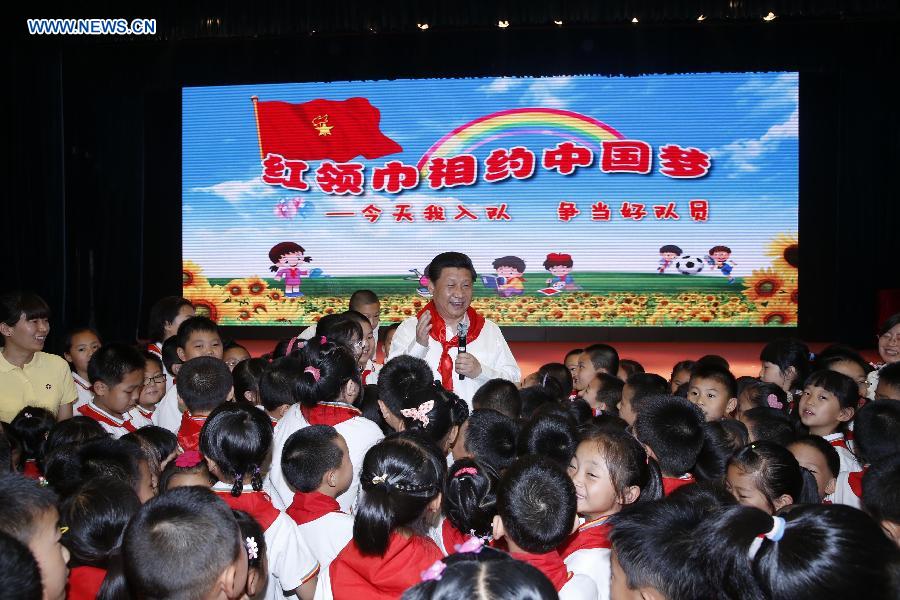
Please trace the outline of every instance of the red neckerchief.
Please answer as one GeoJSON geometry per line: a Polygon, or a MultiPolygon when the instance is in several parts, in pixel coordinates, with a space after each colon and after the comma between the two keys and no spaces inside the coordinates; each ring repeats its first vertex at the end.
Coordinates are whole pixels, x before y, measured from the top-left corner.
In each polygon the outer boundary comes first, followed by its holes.
{"type": "Polygon", "coordinates": [[[206,417],[193,417],[187,409],[182,415],[181,424],[178,431],[177,438],[178,445],[185,451],[199,451],[199,442],[201,429],[206,420],[206,417]]]}
{"type": "Polygon", "coordinates": [[[667,496],[677,489],[686,485],[692,484],[696,482],[694,476],[690,474],[679,477],[662,477],[662,481],[664,492],[664,496],[667,496]]]}
{"type": "Polygon", "coordinates": [[[848,478],[848,484],[852,491],[858,498],[862,499],[863,493],[862,480],[869,467],[868,465],[863,467],[861,471],[853,472],[849,473],[848,478]]]}
{"type": "Polygon", "coordinates": [[[82,378],[80,376],[76,377],[74,375],[78,375],[77,374],[73,372],[73,381],[80,387],[85,390],[88,391],[92,391],[92,387],[90,384],[86,385],[82,382],[82,378]]]}
{"type": "Polygon", "coordinates": [[[844,448],[849,450],[846,443],[845,437],[842,436],[829,441],[830,445],[834,447],[839,447],[844,448]]]}
{"type": "Polygon", "coordinates": [[[361,374],[361,380],[363,385],[365,385],[368,377],[372,372],[372,370],[370,369],[364,369],[361,374]]]}
{"type": "Polygon", "coordinates": [[[35,459],[26,459],[23,470],[23,475],[28,478],[37,480],[41,478],[42,475],[38,467],[35,459]]]}
{"type": "Polygon", "coordinates": [[[340,402],[320,402],[315,407],[301,406],[301,413],[310,425],[327,425],[334,426],[361,415],[361,411],[354,407],[348,404],[340,402]]]}
{"type": "Polygon", "coordinates": [[[243,490],[240,496],[234,496],[228,491],[218,490],[214,489],[213,492],[225,501],[231,509],[244,511],[257,520],[265,532],[274,522],[280,514],[279,510],[273,506],[270,498],[266,493],[262,492],[243,490]]]}
{"type": "Polygon", "coordinates": [[[146,351],[157,355],[161,357],[161,344],[157,343],[148,343],[146,346],[146,351]]]}
{"type": "MultiPolygon", "coordinates": [[[[453,391],[453,361],[449,354],[450,350],[458,347],[458,334],[448,341],[446,337],[446,324],[434,305],[433,301],[429,301],[416,317],[420,317],[427,309],[431,314],[431,324],[430,337],[441,344],[442,350],[437,371],[441,374],[443,388],[453,391]]],[[[476,340],[483,328],[485,319],[470,306],[466,312],[469,321],[469,325],[466,336],[467,344],[476,340]]]]}
{"type": "Polygon", "coordinates": [[[98,594],[107,573],[106,569],[90,566],[78,566],[71,569],[68,580],[66,600],[94,600],[98,594]]]}
{"type": "Polygon", "coordinates": [[[295,278],[293,277],[297,277],[297,276],[299,269],[297,268],[290,268],[289,271],[290,277],[295,278]]]}
{"type": "Polygon", "coordinates": [[[565,584],[571,579],[573,573],[568,571],[567,567],[559,554],[555,549],[549,552],[542,554],[534,554],[525,552],[519,553],[510,553],[511,557],[531,565],[543,573],[551,582],[557,591],[560,591],[565,584]]]}
{"type": "Polygon", "coordinates": [[[307,493],[299,492],[294,493],[293,503],[287,508],[286,512],[299,526],[313,521],[327,514],[334,512],[341,512],[338,502],[334,499],[317,491],[307,493]]]}
{"type": "Polygon", "coordinates": [[[602,548],[609,549],[611,545],[608,539],[608,535],[612,527],[607,522],[610,516],[606,515],[584,523],[560,545],[558,550],[563,560],[578,550],[602,548]]]}
{"type": "Polygon", "coordinates": [[[140,405],[137,405],[136,408],[139,414],[143,416],[143,417],[147,419],[151,419],[153,414],[153,411],[147,411],[143,409],[140,405]]]}
{"type": "Polygon", "coordinates": [[[137,428],[132,424],[130,420],[124,420],[120,423],[118,423],[108,416],[98,411],[90,404],[85,404],[78,408],[78,412],[82,415],[90,418],[96,421],[112,426],[112,427],[123,428],[129,432],[134,432],[137,428]]]}
{"type": "Polygon", "coordinates": [[[461,545],[472,536],[469,534],[464,533],[459,530],[445,517],[441,526],[441,532],[444,549],[448,555],[455,553],[455,545],[461,545]]]}

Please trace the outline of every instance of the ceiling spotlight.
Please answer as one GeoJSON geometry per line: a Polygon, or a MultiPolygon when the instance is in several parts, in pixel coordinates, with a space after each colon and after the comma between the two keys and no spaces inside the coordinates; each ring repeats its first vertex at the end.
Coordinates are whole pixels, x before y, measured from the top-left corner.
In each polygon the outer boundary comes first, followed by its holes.
{"type": "Polygon", "coordinates": [[[698,16],[697,21],[700,22],[705,21],[706,19],[705,15],[702,14],[698,16]]]}
{"type": "Polygon", "coordinates": [[[635,17],[630,21],[635,24],[639,23],[639,21],[637,17],[635,17]]]}
{"type": "Polygon", "coordinates": [[[775,14],[774,13],[770,11],[767,15],[763,17],[763,20],[767,22],[773,21],[777,18],[775,14]]]}
{"type": "Polygon", "coordinates": [[[502,29],[506,29],[509,25],[509,21],[507,20],[500,20],[497,22],[497,26],[502,29]]]}
{"type": "Polygon", "coordinates": [[[421,30],[426,30],[430,27],[428,23],[417,23],[417,27],[421,30]]]}
{"type": "Polygon", "coordinates": [[[561,20],[554,20],[553,23],[558,26],[562,26],[563,25],[563,21],[561,20]]]}

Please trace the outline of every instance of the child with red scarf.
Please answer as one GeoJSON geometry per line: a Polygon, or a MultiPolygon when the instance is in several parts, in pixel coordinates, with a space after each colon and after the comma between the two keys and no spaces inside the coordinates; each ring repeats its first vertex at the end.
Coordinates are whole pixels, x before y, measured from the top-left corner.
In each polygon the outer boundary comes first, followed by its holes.
{"type": "Polygon", "coordinates": [[[211,412],[226,401],[233,392],[233,380],[227,365],[220,359],[213,357],[197,357],[188,361],[182,366],[176,385],[179,400],[187,407],[182,414],[180,427],[177,434],[178,444],[185,451],[198,450],[201,429],[211,412]]]}

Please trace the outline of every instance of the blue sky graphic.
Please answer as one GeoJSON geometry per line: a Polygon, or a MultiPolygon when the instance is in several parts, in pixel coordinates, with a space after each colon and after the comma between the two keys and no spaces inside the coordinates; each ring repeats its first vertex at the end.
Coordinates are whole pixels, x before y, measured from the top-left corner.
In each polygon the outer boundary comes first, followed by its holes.
{"type": "MultiPolygon", "coordinates": [[[[479,270],[487,273],[494,258],[510,254],[521,256],[536,271],[548,252],[572,253],[576,270],[653,272],[661,244],[676,243],[688,254],[704,254],[714,244],[731,246],[738,277],[770,263],[764,248],[776,234],[797,232],[798,176],[798,73],[718,73],[629,77],[577,77],[369,81],[184,88],[183,93],[183,257],[198,263],[209,277],[240,277],[268,274],[268,250],[276,243],[289,240],[301,244],[322,271],[333,276],[401,274],[414,267],[422,268],[437,253],[453,249],[470,254],[479,270]],[[372,168],[394,159],[414,165],[433,143],[458,126],[493,112],[524,107],[562,108],[598,119],[630,138],[649,142],[654,148],[653,174],[603,174],[596,155],[592,166],[567,177],[538,167],[530,180],[513,180],[433,191],[424,185],[396,196],[372,191],[368,184],[372,168]],[[315,160],[305,176],[313,190],[301,193],[262,183],[258,141],[251,101],[250,96],[299,103],[319,98],[340,100],[361,95],[381,111],[381,131],[403,146],[403,153],[365,162],[367,190],[360,196],[333,196],[320,193],[314,183],[315,160]],[[713,168],[705,178],[677,180],[659,174],[655,153],[666,143],[699,148],[713,155],[713,168]],[[448,219],[460,202],[481,216],[478,222],[425,223],[421,209],[431,202],[447,206],[448,219]],[[359,216],[347,218],[324,217],[324,211],[356,211],[373,202],[385,211],[374,225],[359,216]],[[710,221],[700,224],[689,219],[688,201],[696,197],[710,200],[710,221]],[[623,219],[617,210],[622,201],[645,203],[649,215],[639,222],[623,219]],[[280,200],[303,197],[305,205],[291,220],[277,217],[274,208],[280,200]],[[652,214],[652,205],[676,201],[680,221],[657,221],[652,214]],[[576,202],[582,214],[567,223],[557,220],[556,207],[561,200],[576,202]],[[614,212],[610,222],[591,222],[590,205],[599,200],[608,203],[614,212]],[[397,223],[389,216],[396,203],[412,204],[416,223],[397,223]],[[511,222],[486,221],[483,207],[507,203],[511,222]]],[[[527,135],[506,138],[480,148],[475,155],[481,160],[495,147],[526,145],[537,155],[565,139],[555,136],[527,135]]]]}

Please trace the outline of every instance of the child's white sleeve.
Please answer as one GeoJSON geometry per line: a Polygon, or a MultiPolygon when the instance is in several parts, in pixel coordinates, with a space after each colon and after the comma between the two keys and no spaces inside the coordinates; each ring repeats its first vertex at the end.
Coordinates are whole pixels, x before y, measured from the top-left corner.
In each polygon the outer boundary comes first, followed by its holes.
{"type": "Polygon", "coordinates": [[[292,591],[319,573],[319,566],[308,547],[301,537],[294,521],[286,513],[280,513],[278,517],[265,532],[269,570],[271,576],[266,596],[270,597],[279,597],[282,591],[287,592],[292,591]],[[278,593],[274,596],[270,594],[273,589],[278,593]]]}
{"type": "Polygon", "coordinates": [[[611,550],[603,548],[594,548],[575,551],[564,560],[568,569],[576,575],[584,575],[590,577],[596,585],[598,600],[609,600],[610,594],[611,558],[610,560],[611,550]]]}
{"type": "Polygon", "coordinates": [[[559,592],[559,600],[598,600],[597,586],[592,578],[582,574],[574,574],[570,580],[565,584],[559,592]]]}

